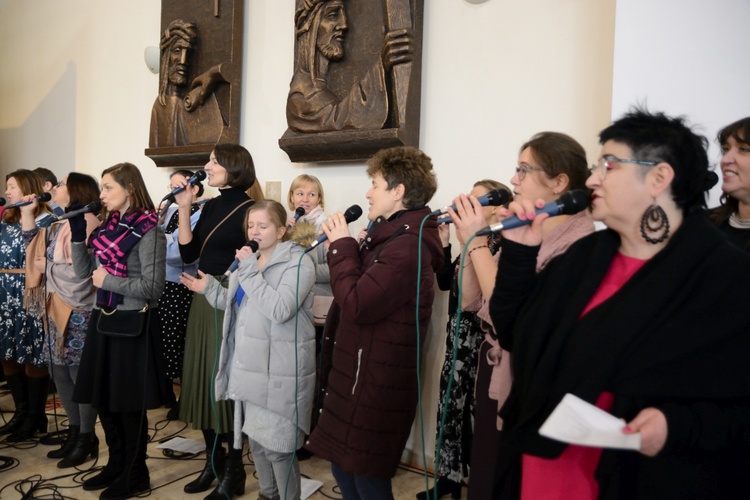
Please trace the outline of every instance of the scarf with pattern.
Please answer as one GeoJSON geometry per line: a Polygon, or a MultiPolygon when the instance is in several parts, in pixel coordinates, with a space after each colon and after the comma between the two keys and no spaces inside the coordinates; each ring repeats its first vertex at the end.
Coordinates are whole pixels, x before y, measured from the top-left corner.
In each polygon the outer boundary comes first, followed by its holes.
{"type": "MultiPolygon", "coordinates": [[[[132,211],[123,216],[118,212],[113,212],[105,223],[100,225],[90,240],[89,244],[102,266],[111,274],[118,277],[128,277],[127,260],[129,253],[148,231],[154,228],[157,223],[157,213],[150,211],[132,211]]],[[[123,301],[123,296],[118,293],[107,291],[100,288],[97,292],[97,305],[104,308],[113,309],[123,301]]]]}

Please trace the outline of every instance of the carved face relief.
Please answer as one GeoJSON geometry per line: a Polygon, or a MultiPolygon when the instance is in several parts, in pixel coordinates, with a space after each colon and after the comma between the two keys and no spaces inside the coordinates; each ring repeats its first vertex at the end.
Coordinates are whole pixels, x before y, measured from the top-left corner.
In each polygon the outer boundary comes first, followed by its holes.
{"type": "Polygon", "coordinates": [[[169,60],[168,78],[171,84],[179,87],[186,86],[188,82],[188,66],[187,61],[191,47],[189,43],[181,39],[177,39],[172,45],[170,49],[169,60]]]}
{"type": "Polygon", "coordinates": [[[334,61],[341,60],[344,56],[344,36],[345,32],[348,28],[344,5],[342,0],[331,0],[323,7],[316,39],[316,48],[328,59],[334,61]]]}

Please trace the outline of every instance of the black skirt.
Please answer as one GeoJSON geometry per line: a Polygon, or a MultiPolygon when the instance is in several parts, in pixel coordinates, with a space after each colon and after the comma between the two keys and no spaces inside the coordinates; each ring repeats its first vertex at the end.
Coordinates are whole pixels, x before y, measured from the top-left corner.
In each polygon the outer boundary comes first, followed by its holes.
{"type": "Polygon", "coordinates": [[[73,399],[76,403],[90,404],[96,408],[103,408],[113,412],[131,412],[161,407],[169,401],[172,393],[168,383],[162,350],[161,327],[157,308],[151,308],[147,330],[137,337],[129,338],[105,336],[97,330],[97,324],[100,313],[100,309],[94,309],[89,325],[87,340],[84,347],[74,392],[73,399]]]}

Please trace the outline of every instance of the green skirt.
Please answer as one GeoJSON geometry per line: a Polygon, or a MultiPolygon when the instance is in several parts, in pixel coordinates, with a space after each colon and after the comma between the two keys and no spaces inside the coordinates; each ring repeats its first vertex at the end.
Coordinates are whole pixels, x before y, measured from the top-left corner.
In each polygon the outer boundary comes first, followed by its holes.
{"type": "Polygon", "coordinates": [[[192,424],[194,429],[212,429],[219,433],[233,432],[233,401],[216,401],[214,390],[214,383],[218,367],[224,312],[213,307],[213,298],[196,293],[191,304],[187,324],[179,409],[179,419],[192,424]]]}

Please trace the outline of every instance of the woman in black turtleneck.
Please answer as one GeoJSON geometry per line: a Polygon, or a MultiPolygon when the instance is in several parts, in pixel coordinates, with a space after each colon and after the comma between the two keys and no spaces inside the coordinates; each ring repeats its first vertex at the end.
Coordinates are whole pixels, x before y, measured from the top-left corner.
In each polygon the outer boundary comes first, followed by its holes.
{"type": "MultiPolygon", "coordinates": [[[[218,438],[218,434],[229,434],[233,428],[233,410],[231,401],[216,402],[213,396],[216,360],[221,338],[223,312],[212,307],[213,298],[200,295],[194,297],[188,318],[180,398],[179,420],[192,423],[194,428],[202,430],[206,441],[207,461],[203,471],[198,478],[186,484],[183,490],[187,493],[199,493],[209,489],[215,477],[213,471],[217,471],[222,478],[223,493],[219,486],[206,498],[226,498],[237,492],[244,491],[245,473],[242,463],[242,450],[231,448],[232,439],[226,439],[230,446],[228,457],[218,438]]],[[[182,260],[189,263],[199,259],[199,270],[207,274],[217,276],[223,275],[235,258],[235,251],[245,245],[246,236],[242,226],[245,213],[254,201],[244,192],[255,182],[255,172],[252,157],[244,147],[236,144],[220,144],[215,147],[205,168],[208,186],[219,188],[221,195],[207,202],[195,227],[191,231],[190,216],[191,196],[188,189],[176,195],[175,201],[179,208],[179,241],[182,260]]]]}

